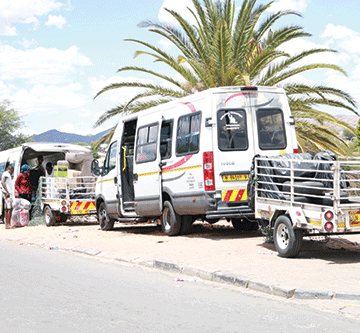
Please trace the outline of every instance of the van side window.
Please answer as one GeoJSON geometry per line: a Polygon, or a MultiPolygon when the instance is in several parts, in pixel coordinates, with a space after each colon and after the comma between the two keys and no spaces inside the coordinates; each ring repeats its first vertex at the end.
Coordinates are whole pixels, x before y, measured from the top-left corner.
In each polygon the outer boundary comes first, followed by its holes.
{"type": "Polygon", "coordinates": [[[199,143],[201,120],[201,112],[196,112],[198,113],[194,113],[184,116],[180,117],[178,123],[176,143],[176,154],[180,155],[192,153],[197,153],[199,150],[199,143]]]}
{"type": "Polygon", "coordinates": [[[245,110],[241,109],[228,109],[224,110],[219,110],[217,114],[218,136],[218,146],[221,151],[231,151],[248,150],[248,138],[246,122],[246,114],[245,110]]]}
{"type": "Polygon", "coordinates": [[[113,142],[115,143],[112,143],[108,151],[108,153],[106,157],[104,162],[105,172],[107,173],[116,167],[116,158],[117,146],[117,142],[113,142]]]}
{"type": "Polygon", "coordinates": [[[273,150],[282,149],[286,148],[286,137],[282,110],[277,108],[265,108],[261,109],[258,109],[256,113],[257,117],[258,133],[259,145],[260,149],[267,150],[273,150]]]}
{"type": "Polygon", "coordinates": [[[167,159],[171,157],[172,139],[173,120],[169,121],[163,121],[162,123],[160,137],[160,150],[161,158],[162,160],[167,159]]]}
{"type": "Polygon", "coordinates": [[[139,163],[154,161],[156,158],[156,148],[158,132],[158,123],[154,124],[148,125],[139,128],[138,133],[136,147],[136,162],[139,163]]]}

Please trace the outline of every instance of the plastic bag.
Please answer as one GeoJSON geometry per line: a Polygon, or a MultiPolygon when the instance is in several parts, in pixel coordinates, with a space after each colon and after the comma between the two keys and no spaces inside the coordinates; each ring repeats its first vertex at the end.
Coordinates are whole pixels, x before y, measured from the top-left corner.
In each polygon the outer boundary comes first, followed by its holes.
{"type": "Polygon", "coordinates": [[[11,226],[14,227],[23,227],[28,226],[29,222],[29,211],[26,209],[22,208],[20,209],[14,209],[12,213],[11,220],[11,226]]]}
{"type": "Polygon", "coordinates": [[[31,204],[28,200],[21,198],[17,199],[16,199],[13,205],[13,208],[16,209],[23,209],[30,210],[31,204]]]}

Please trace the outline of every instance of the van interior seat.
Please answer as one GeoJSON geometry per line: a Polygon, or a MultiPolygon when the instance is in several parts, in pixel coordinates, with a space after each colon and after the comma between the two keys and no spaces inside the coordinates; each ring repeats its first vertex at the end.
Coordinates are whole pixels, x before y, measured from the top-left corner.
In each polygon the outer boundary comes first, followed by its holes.
{"type": "Polygon", "coordinates": [[[272,139],[268,131],[264,130],[261,130],[259,133],[259,141],[261,145],[267,145],[271,144],[272,140],[272,139]]]}
{"type": "Polygon", "coordinates": [[[228,136],[224,131],[221,131],[219,134],[219,148],[222,149],[226,149],[230,148],[230,144],[228,136]]]}
{"type": "Polygon", "coordinates": [[[230,143],[231,148],[243,148],[243,149],[247,148],[247,140],[246,135],[244,131],[238,131],[233,134],[231,138],[230,143]]]}

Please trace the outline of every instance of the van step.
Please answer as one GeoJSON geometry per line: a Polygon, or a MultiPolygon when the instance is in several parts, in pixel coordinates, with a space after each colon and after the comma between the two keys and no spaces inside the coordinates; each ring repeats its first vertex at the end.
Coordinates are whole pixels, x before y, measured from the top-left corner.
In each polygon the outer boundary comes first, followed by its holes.
{"type": "Polygon", "coordinates": [[[224,209],[220,209],[215,211],[208,211],[206,214],[206,219],[211,219],[232,218],[239,218],[243,217],[252,218],[254,217],[254,212],[247,206],[242,206],[240,207],[224,209]]]}
{"type": "Polygon", "coordinates": [[[128,212],[135,211],[135,206],[133,200],[132,202],[128,201],[130,202],[125,202],[123,203],[123,207],[124,211],[128,212]]]}

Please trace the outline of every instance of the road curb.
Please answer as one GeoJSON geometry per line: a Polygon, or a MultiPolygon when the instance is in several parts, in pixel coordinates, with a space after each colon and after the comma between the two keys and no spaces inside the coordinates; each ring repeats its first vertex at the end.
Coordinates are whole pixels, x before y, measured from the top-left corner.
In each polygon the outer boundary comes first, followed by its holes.
{"type": "Polygon", "coordinates": [[[335,294],[336,293],[329,291],[310,290],[304,289],[296,289],[294,294],[294,298],[297,299],[321,299],[323,300],[328,299],[332,300],[335,294]]]}

